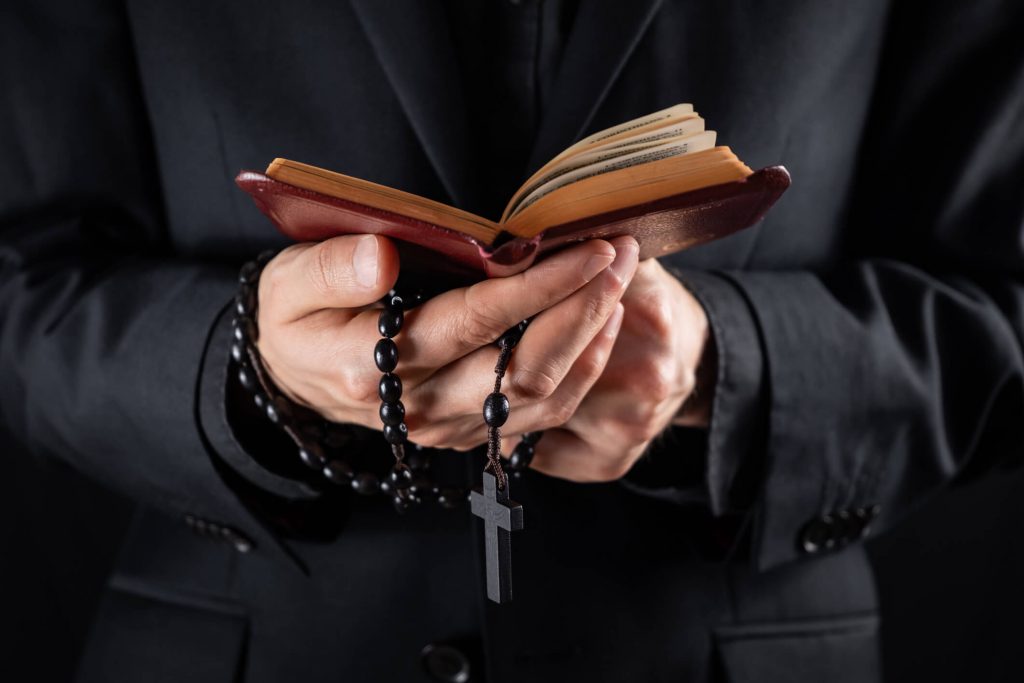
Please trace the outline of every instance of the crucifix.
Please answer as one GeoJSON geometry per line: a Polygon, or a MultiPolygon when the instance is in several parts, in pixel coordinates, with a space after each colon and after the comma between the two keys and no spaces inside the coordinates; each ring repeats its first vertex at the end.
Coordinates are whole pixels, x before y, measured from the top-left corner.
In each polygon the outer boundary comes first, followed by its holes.
{"type": "Polygon", "coordinates": [[[507,477],[504,488],[498,488],[496,476],[486,469],[483,473],[483,487],[474,489],[471,494],[471,510],[474,515],[481,518],[484,522],[487,593],[489,599],[498,603],[506,603],[512,600],[511,573],[511,543],[510,532],[523,529],[524,522],[523,509],[521,505],[509,499],[509,486],[507,477]]]}

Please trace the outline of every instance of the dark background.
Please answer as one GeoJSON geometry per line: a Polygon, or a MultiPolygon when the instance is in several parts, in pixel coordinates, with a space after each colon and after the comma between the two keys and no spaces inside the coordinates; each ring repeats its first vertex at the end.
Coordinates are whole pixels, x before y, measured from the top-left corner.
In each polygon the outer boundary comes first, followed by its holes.
{"type": "MultiPolygon", "coordinates": [[[[881,598],[885,668],[888,681],[1007,681],[1024,679],[1024,657],[1019,616],[1024,610],[1024,513],[1024,472],[995,472],[985,479],[949,489],[930,500],[898,528],[870,543],[881,598]]],[[[0,560],[0,681],[69,681],[101,589],[131,515],[132,505],[61,465],[33,461],[0,434],[0,448],[12,452],[4,453],[6,481],[0,501],[0,547],[10,550],[0,560]]]]}

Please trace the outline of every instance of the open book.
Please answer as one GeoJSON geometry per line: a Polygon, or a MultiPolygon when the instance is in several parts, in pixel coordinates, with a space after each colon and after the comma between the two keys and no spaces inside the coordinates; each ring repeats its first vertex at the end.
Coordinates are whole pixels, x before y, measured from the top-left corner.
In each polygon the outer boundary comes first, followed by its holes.
{"type": "Polygon", "coordinates": [[[537,257],[572,242],[632,233],[641,244],[641,258],[668,254],[755,224],[790,183],[788,173],[780,166],[753,172],[726,147],[716,146],[716,133],[705,129],[704,121],[689,104],[680,104],[593,134],[572,145],[536,171],[512,196],[499,221],[493,221],[440,202],[328,170],[285,159],[275,159],[263,174],[243,171],[236,180],[286,235],[301,241],[321,240],[339,234],[371,231],[398,239],[404,266],[429,272],[440,271],[466,278],[512,274],[529,266],[537,257]]]}

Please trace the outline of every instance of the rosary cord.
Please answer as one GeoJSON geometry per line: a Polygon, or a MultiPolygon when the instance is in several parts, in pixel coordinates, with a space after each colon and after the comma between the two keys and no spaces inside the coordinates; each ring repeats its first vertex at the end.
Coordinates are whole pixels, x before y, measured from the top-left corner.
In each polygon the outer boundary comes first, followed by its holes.
{"type": "Polygon", "coordinates": [[[490,417],[496,407],[500,412],[503,407],[505,420],[508,414],[508,400],[501,392],[501,386],[512,352],[518,339],[506,336],[501,339],[501,350],[495,366],[495,379],[493,392],[485,403],[484,411],[488,429],[487,457],[490,470],[495,475],[498,488],[504,490],[507,483],[507,476],[501,464],[501,436],[500,427],[504,420],[495,420],[490,417]]]}
{"type": "MultiPolygon", "coordinates": [[[[265,388],[275,385],[270,379],[257,349],[252,346],[246,346],[245,351],[257,380],[260,386],[265,388]]],[[[290,438],[297,448],[302,449],[304,446],[304,442],[291,425],[283,421],[278,424],[284,433],[290,438]]],[[[276,407],[280,409],[281,405],[276,407]]]]}

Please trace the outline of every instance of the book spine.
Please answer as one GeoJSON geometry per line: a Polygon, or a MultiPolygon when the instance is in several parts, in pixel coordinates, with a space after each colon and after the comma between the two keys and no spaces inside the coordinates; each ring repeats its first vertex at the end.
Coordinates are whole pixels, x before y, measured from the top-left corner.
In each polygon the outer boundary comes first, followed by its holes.
{"type": "Polygon", "coordinates": [[[530,239],[521,238],[502,231],[491,245],[478,245],[481,261],[488,277],[505,277],[516,274],[525,270],[533,264],[539,252],[539,247],[543,234],[538,235],[530,239]]]}

